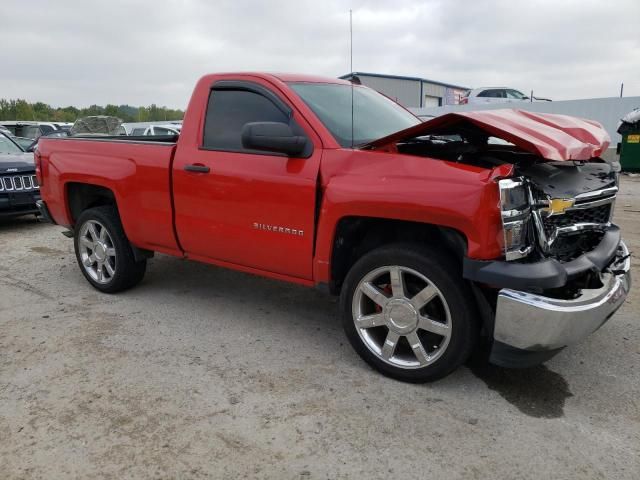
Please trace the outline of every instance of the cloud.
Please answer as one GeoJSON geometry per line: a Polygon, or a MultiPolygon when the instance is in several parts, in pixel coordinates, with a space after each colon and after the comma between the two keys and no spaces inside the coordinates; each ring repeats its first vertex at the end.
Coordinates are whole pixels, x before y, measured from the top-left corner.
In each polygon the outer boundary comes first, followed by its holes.
{"type": "Polygon", "coordinates": [[[428,0],[370,1],[315,0],[230,1],[178,0],[89,2],[85,1],[5,0],[0,9],[0,73],[0,96],[47,102],[57,106],[116,103],[151,104],[185,108],[196,79],[207,72],[264,70],[309,73],[337,76],[349,70],[349,8],[354,10],[354,70],[419,76],[466,86],[506,85],[556,99],[616,96],[623,81],[626,95],[640,95],[640,36],[637,21],[640,16],[640,1],[616,1],[615,9],[609,2],[581,1],[501,1],[465,2],[428,0]]]}

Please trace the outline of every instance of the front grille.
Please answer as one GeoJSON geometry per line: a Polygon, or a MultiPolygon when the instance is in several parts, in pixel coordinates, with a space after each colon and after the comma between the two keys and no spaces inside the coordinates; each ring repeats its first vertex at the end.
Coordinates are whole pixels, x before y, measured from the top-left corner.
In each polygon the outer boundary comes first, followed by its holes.
{"type": "Polygon", "coordinates": [[[0,192],[21,191],[31,191],[38,190],[39,186],[35,175],[11,175],[9,176],[4,176],[0,177],[0,192]]]}
{"type": "Polygon", "coordinates": [[[568,227],[580,223],[593,223],[604,224],[608,223],[611,215],[612,204],[607,204],[580,210],[572,210],[560,215],[556,215],[544,218],[543,222],[544,224],[545,234],[549,237],[555,232],[556,228],[568,227]]]}
{"type": "Polygon", "coordinates": [[[548,254],[562,262],[568,262],[573,260],[585,253],[593,250],[600,242],[604,234],[603,228],[594,226],[594,228],[589,227],[575,231],[556,232],[560,229],[580,224],[593,224],[605,226],[610,223],[614,198],[601,197],[595,200],[589,200],[594,206],[587,202],[577,203],[573,209],[568,209],[565,213],[546,217],[542,215],[542,222],[547,242],[548,254]],[[608,201],[610,203],[597,204],[608,201]],[[580,206],[584,208],[575,208],[580,206]]]}
{"type": "Polygon", "coordinates": [[[553,245],[550,253],[560,262],[568,262],[573,260],[585,253],[591,251],[599,244],[605,232],[592,230],[584,232],[578,234],[566,235],[559,237],[553,245]]]}

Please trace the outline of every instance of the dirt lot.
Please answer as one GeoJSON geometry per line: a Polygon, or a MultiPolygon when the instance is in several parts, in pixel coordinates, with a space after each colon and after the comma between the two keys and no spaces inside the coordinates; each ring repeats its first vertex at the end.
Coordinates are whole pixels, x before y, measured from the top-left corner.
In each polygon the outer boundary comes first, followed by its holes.
{"type": "MultiPolygon", "coordinates": [[[[87,284],[76,265],[71,241],[60,234],[61,228],[24,219],[0,222],[0,478],[229,478],[246,477],[288,479],[363,478],[640,478],[640,297],[636,286],[628,303],[608,324],[582,344],[566,350],[545,366],[519,372],[484,366],[464,368],[436,384],[408,385],[387,379],[369,369],[348,346],[339,325],[335,300],[312,290],[162,256],[151,260],[146,278],[137,289],[115,296],[100,295],[87,284]]],[[[617,208],[617,221],[622,227],[631,250],[640,251],[640,178],[624,177],[617,208]]]]}

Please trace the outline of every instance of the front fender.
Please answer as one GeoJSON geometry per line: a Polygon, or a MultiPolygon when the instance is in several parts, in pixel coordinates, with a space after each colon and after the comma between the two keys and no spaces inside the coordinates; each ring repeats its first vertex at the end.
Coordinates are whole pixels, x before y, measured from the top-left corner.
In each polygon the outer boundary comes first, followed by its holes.
{"type": "Polygon", "coordinates": [[[345,217],[367,217],[415,222],[450,228],[460,232],[465,236],[468,247],[467,256],[476,259],[494,259],[502,255],[502,232],[498,206],[499,194],[495,179],[510,172],[510,168],[492,170],[448,162],[404,155],[388,154],[379,152],[337,151],[326,160],[327,169],[323,173],[323,193],[317,232],[316,253],[314,264],[314,277],[318,283],[327,283],[330,279],[332,253],[337,224],[345,217]]]}

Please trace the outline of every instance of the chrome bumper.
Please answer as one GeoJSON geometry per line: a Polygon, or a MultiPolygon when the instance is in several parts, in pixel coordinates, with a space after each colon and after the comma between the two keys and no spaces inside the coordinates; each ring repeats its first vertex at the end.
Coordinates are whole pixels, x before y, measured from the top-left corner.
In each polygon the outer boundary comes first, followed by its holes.
{"type": "Polygon", "coordinates": [[[529,351],[546,351],[555,350],[580,341],[602,326],[618,309],[624,302],[631,287],[630,264],[629,252],[624,243],[620,243],[619,252],[612,264],[601,275],[602,287],[595,289],[584,289],[578,298],[568,300],[558,299],[510,289],[501,289],[498,294],[494,333],[494,340],[513,348],[529,351]]]}

